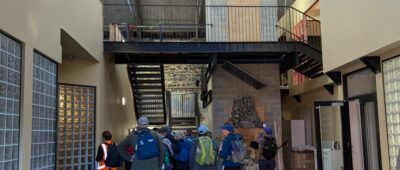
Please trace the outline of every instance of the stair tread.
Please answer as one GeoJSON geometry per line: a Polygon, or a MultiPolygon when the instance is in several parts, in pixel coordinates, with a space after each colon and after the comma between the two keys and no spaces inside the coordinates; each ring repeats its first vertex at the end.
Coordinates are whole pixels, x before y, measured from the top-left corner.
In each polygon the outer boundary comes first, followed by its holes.
{"type": "Polygon", "coordinates": [[[140,95],[161,95],[164,93],[161,91],[136,91],[135,94],[136,92],[135,96],[140,95]]]}
{"type": "Polygon", "coordinates": [[[162,83],[161,79],[159,80],[138,80],[135,79],[131,81],[135,84],[140,83],[150,83],[148,84],[153,83],[162,83]]]}
{"type": "Polygon", "coordinates": [[[308,66],[307,68],[302,70],[302,72],[306,72],[305,73],[313,69],[320,67],[322,70],[322,64],[321,64],[317,62],[313,64],[308,66]]]}
{"type": "Polygon", "coordinates": [[[137,100],[147,100],[158,99],[162,100],[163,98],[161,95],[159,96],[152,96],[142,97],[138,97],[134,98],[137,100]]]}
{"type": "Polygon", "coordinates": [[[162,90],[162,86],[160,85],[149,86],[147,85],[138,85],[140,86],[136,85],[136,87],[134,84],[133,88],[136,89],[158,89],[162,90]]]}
{"type": "Polygon", "coordinates": [[[308,66],[312,65],[319,62],[316,61],[311,59],[306,61],[305,61],[298,64],[293,68],[296,69],[301,69],[308,68],[308,66]]]}
{"type": "Polygon", "coordinates": [[[131,64],[132,68],[149,68],[160,67],[160,65],[158,64],[132,64],[132,66],[131,64]]]}
{"type": "Polygon", "coordinates": [[[147,89],[141,88],[143,89],[138,88],[134,88],[133,86],[133,90],[136,92],[142,93],[143,92],[150,92],[148,93],[155,92],[162,92],[162,88],[151,88],[147,89]]]}
{"type": "Polygon", "coordinates": [[[160,67],[136,67],[132,68],[132,70],[137,71],[161,71],[160,67]]]}
{"type": "Polygon", "coordinates": [[[141,109],[137,108],[138,113],[142,113],[153,114],[162,114],[164,113],[164,109],[163,108],[151,109],[145,110],[147,109],[141,109]]]}
{"type": "Polygon", "coordinates": [[[139,74],[133,73],[135,74],[130,74],[134,77],[158,77],[156,78],[161,77],[161,74],[151,74],[153,73],[149,74],[139,74]]]}
{"type": "Polygon", "coordinates": [[[164,103],[162,102],[144,102],[136,101],[138,105],[161,105],[164,103]]]}
{"type": "Polygon", "coordinates": [[[308,75],[306,76],[310,77],[314,74],[323,70],[322,67],[322,65],[318,67],[316,67],[305,72],[302,74],[308,75]]]}

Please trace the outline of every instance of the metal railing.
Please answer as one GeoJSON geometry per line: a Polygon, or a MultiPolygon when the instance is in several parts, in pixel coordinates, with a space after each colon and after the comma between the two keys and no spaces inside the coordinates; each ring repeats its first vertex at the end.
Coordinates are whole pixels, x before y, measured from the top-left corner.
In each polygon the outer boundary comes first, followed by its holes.
{"type": "Polygon", "coordinates": [[[196,116],[196,93],[194,92],[171,92],[171,112],[172,118],[195,118],[196,116]]]}
{"type": "Polygon", "coordinates": [[[199,123],[199,104],[197,99],[199,94],[195,91],[201,89],[184,89],[178,88],[180,89],[174,89],[171,91],[167,91],[166,94],[166,101],[168,108],[168,124],[172,126],[197,126],[199,123]]]}
{"type": "Polygon", "coordinates": [[[281,42],[298,41],[306,43],[315,48],[320,50],[321,44],[320,35],[321,37],[320,22],[312,17],[292,7],[280,6],[213,6],[179,5],[132,5],[110,4],[103,4],[105,41],[164,42],[233,42],[281,42]]]}

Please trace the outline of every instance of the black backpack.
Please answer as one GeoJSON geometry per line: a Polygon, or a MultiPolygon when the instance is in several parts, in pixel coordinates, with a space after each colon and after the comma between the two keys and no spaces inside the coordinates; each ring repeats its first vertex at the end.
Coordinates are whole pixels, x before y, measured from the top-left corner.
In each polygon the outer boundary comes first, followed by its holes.
{"type": "Polygon", "coordinates": [[[108,145],[107,157],[105,161],[105,165],[108,167],[121,167],[123,163],[123,159],[121,155],[119,153],[117,147],[115,143],[108,145]]]}
{"type": "Polygon", "coordinates": [[[264,147],[262,149],[262,153],[263,157],[267,159],[267,160],[271,160],[271,159],[275,158],[276,154],[277,156],[278,147],[274,138],[272,137],[264,137],[264,147]]]}

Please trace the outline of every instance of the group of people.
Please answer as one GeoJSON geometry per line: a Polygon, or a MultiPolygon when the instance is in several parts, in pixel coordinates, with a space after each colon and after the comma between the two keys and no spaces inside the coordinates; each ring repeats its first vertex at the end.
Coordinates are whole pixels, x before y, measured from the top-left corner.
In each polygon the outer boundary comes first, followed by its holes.
{"type": "MultiPolygon", "coordinates": [[[[104,131],[102,135],[104,143],[99,146],[96,160],[98,163],[98,169],[105,170],[115,170],[125,162],[125,166],[126,170],[220,170],[240,170],[242,166],[242,162],[246,153],[244,148],[242,136],[235,133],[234,125],[227,123],[222,126],[224,140],[218,145],[212,138],[211,133],[205,125],[198,126],[196,138],[190,130],[183,132],[172,132],[172,128],[165,127],[149,129],[149,120],[145,117],[138,118],[138,127],[117,145],[112,140],[112,134],[108,131],[104,131]]],[[[259,162],[260,170],[275,170],[275,157],[277,149],[275,139],[272,135],[272,129],[267,127],[264,130],[264,134],[259,137],[260,154],[261,158],[259,162]]]]}

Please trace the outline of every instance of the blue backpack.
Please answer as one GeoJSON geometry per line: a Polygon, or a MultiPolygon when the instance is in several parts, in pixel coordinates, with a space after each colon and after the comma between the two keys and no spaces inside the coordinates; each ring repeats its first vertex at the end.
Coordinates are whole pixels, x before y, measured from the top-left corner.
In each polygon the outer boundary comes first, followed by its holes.
{"type": "Polygon", "coordinates": [[[148,129],[137,134],[137,139],[135,147],[135,156],[137,160],[145,160],[153,158],[158,156],[159,154],[159,147],[156,139],[153,135],[148,129]]]}
{"type": "Polygon", "coordinates": [[[189,140],[185,139],[183,140],[178,142],[179,151],[177,155],[175,156],[175,160],[177,160],[183,162],[189,162],[190,158],[190,153],[192,145],[192,142],[189,140]]]}
{"type": "Polygon", "coordinates": [[[238,135],[236,135],[236,139],[232,140],[231,143],[232,148],[230,160],[234,162],[235,163],[241,163],[245,158],[246,154],[246,150],[244,146],[243,142],[240,136],[238,135]]]}

